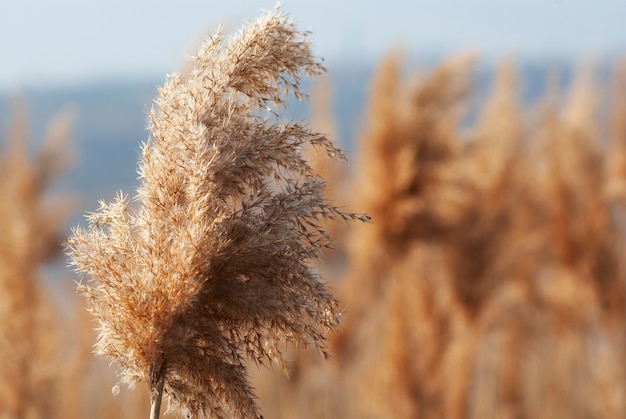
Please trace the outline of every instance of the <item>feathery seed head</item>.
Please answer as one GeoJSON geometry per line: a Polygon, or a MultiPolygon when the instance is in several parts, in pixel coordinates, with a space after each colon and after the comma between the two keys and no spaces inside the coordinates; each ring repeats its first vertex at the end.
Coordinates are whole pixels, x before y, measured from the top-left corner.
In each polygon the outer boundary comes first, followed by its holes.
{"type": "Polygon", "coordinates": [[[198,50],[192,71],[185,77],[174,75],[167,79],[150,114],[151,139],[143,146],[139,168],[140,184],[132,205],[121,195],[89,217],[89,229],[76,228],[69,240],[68,250],[76,270],[91,280],[80,286],[100,324],[97,352],[110,357],[121,369],[126,382],[147,381],[153,391],[160,375],[165,373],[165,390],[173,404],[191,413],[241,417],[258,416],[258,409],[246,375],[244,359],[283,364],[281,349],[286,342],[312,345],[325,355],[325,332],[338,324],[336,302],[310,266],[330,241],[322,226],[323,219],[354,220],[367,217],[342,212],[325,201],[323,180],[314,173],[301,150],[309,142],[332,156],[342,155],[327,138],[297,123],[282,121],[278,113],[290,92],[300,99],[299,78],[303,72],[313,76],[324,69],[312,56],[306,38],[279,9],[265,14],[226,42],[218,32],[198,50]]]}

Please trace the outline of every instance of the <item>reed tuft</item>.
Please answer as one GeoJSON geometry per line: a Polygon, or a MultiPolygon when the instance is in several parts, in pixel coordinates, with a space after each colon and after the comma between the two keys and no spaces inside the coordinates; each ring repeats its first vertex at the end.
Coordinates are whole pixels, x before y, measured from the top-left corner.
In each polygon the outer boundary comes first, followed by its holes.
{"type": "Polygon", "coordinates": [[[311,345],[326,357],[325,334],[339,324],[338,304],[312,266],[331,241],[322,224],[326,219],[366,221],[367,217],[341,211],[324,199],[324,180],[314,172],[301,150],[310,143],[333,158],[343,155],[324,135],[314,133],[303,125],[282,119],[279,114],[289,94],[301,99],[300,76],[322,74],[323,66],[312,57],[306,33],[298,31],[289,18],[277,7],[227,40],[220,31],[209,39],[195,55],[193,68],[186,76],[172,75],[167,79],[150,114],[150,140],[144,144],[139,165],[140,185],[132,201],[122,194],[88,216],[89,228],[75,228],[68,242],[68,253],[76,270],[90,280],[79,285],[99,323],[98,353],[109,357],[122,370],[121,379],[127,383],[148,382],[153,404],[153,417],[158,417],[161,391],[168,395],[173,407],[191,416],[232,417],[254,417],[260,414],[246,371],[245,360],[285,366],[281,351],[286,343],[311,345]]]}
{"type": "Polygon", "coordinates": [[[72,127],[70,114],[63,114],[53,120],[39,145],[29,152],[28,112],[25,101],[16,100],[12,105],[7,132],[2,135],[0,153],[0,219],[4,220],[0,237],[0,418],[52,417],[57,413],[62,369],[59,362],[62,358],[59,349],[59,314],[54,301],[48,294],[39,268],[62,253],[60,228],[72,205],[66,197],[55,198],[50,196],[51,185],[57,180],[59,173],[69,165],[67,142],[72,127]]]}

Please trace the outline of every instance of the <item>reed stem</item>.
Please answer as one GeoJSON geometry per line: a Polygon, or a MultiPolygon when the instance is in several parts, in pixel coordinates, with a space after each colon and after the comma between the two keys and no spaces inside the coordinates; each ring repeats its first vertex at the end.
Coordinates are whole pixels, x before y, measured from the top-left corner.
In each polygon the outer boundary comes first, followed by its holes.
{"type": "Polygon", "coordinates": [[[163,392],[166,373],[165,363],[159,368],[157,373],[156,380],[152,381],[150,390],[151,402],[150,419],[158,419],[160,414],[160,409],[163,392]]]}

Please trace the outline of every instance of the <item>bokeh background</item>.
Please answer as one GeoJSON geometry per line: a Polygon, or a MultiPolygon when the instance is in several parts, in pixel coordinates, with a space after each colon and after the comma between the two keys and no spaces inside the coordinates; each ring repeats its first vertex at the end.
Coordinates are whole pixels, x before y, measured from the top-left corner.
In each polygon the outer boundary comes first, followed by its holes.
{"type": "MultiPolygon", "coordinates": [[[[349,162],[341,167],[318,166],[329,179],[329,195],[346,207],[371,214],[374,223],[349,230],[330,225],[338,246],[319,267],[347,311],[343,327],[329,339],[333,360],[327,363],[293,352],[291,377],[251,368],[265,418],[397,418],[626,418],[626,273],[624,264],[626,183],[626,72],[624,68],[626,3],[617,0],[333,1],[281,1],[281,5],[302,30],[309,31],[314,54],[324,59],[328,75],[303,82],[312,100],[291,103],[287,116],[308,121],[348,150],[349,162]]],[[[130,195],[137,183],[136,164],[141,143],[148,138],[146,117],[159,86],[170,73],[183,71],[200,41],[219,27],[230,33],[275,4],[261,1],[22,0],[0,2],[0,418],[125,418],[147,416],[146,388],[117,390],[114,371],[91,355],[94,324],[73,290],[75,276],[66,266],[62,243],[72,226],[85,223],[83,214],[121,190],[130,195]]]]}

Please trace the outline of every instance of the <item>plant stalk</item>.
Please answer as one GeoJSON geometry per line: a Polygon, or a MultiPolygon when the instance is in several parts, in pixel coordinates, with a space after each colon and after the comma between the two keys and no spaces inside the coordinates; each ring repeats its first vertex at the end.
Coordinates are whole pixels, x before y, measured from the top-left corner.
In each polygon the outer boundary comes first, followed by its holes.
{"type": "Polygon", "coordinates": [[[166,367],[165,363],[163,363],[156,374],[156,377],[153,377],[150,384],[150,394],[151,402],[150,419],[159,419],[161,402],[162,400],[164,385],[166,374],[166,367]]]}

